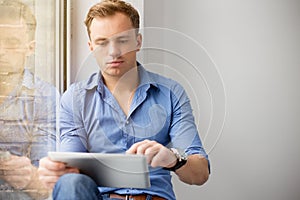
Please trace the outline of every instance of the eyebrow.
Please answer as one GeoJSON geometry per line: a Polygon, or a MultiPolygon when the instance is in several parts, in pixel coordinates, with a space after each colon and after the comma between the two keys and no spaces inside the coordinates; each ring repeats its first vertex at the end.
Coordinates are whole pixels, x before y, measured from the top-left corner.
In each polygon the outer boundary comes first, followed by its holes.
{"type": "Polygon", "coordinates": [[[118,39],[126,39],[130,38],[130,35],[121,35],[119,36],[113,36],[109,38],[99,37],[95,39],[94,38],[94,42],[105,41],[109,40],[111,38],[120,40],[118,39]]]}

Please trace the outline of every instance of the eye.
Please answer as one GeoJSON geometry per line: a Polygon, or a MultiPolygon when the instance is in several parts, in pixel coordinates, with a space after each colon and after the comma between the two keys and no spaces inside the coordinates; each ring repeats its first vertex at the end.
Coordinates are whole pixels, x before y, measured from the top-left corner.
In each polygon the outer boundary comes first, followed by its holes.
{"type": "Polygon", "coordinates": [[[108,41],[104,40],[106,41],[96,42],[96,45],[104,47],[108,44],[108,41]]]}
{"type": "Polygon", "coordinates": [[[129,40],[125,39],[123,39],[118,41],[120,42],[118,43],[123,44],[128,43],[129,40]]]}

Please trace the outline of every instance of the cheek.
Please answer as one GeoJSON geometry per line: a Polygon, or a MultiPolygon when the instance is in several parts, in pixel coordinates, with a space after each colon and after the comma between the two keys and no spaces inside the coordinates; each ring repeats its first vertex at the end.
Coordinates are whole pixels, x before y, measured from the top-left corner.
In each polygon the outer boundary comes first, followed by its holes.
{"type": "Polygon", "coordinates": [[[99,67],[102,68],[105,64],[105,57],[102,53],[98,52],[94,52],[93,55],[94,53],[94,57],[99,67]]]}
{"type": "Polygon", "coordinates": [[[24,54],[20,53],[7,53],[6,55],[7,59],[10,63],[19,64],[25,63],[26,56],[24,54]]]}

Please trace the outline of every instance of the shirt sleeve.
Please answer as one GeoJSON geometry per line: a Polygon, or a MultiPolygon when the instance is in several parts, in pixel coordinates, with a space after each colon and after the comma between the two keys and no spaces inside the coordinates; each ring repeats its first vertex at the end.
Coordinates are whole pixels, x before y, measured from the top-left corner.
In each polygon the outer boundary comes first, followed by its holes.
{"type": "Polygon", "coordinates": [[[60,107],[60,138],[59,151],[70,152],[87,152],[87,140],[86,133],[83,122],[81,113],[83,108],[81,100],[82,100],[82,93],[76,89],[76,85],[71,85],[71,87],[62,95],[60,107]]]}
{"type": "Polygon", "coordinates": [[[187,155],[195,154],[199,154],[203,156],[208,160],[208,155],[207,155],[203,146],[195,123],[192,109],[190,103],[190,101],[183,87],[177,84],[171,90],[171,96],[173,109],[171,125],[169,134],[171,138],[171,146],[179,149],[184,150],[187,155]]]}

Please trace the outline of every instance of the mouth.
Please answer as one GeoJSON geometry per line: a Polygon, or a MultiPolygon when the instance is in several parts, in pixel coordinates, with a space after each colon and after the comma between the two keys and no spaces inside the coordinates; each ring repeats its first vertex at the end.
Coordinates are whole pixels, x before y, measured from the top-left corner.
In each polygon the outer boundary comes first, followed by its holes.
{"type": "Polygon", "coordinates": [[[110,67],[117,67],[121,65],[121,64],[125,62],[121,60],[117,60],[115,61],[110,61],[105,63],[110,67]]]}

